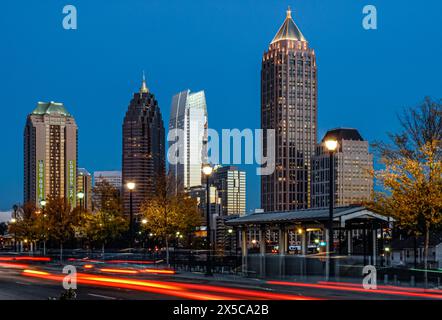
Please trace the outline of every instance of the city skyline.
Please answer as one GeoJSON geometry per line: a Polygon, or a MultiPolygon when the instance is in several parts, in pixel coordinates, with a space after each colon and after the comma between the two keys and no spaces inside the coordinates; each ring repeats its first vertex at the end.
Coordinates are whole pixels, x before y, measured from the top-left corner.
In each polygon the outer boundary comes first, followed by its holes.
{"type": "MultiPolygon", "coordinates": [[[[79,166],[84,167],[92,172],[97,168],[95,163],[102,163],[99,168],[119,169],[121,166],[118,159],[120,156],[119,148],[115,145],[120,143],[118,137],[121,133],[119,128],[127,97],[128,92],[131,92],[138,82],[140,70],[144,69],[148,69],[148,78],[153,80],[151,86],[154,86],[154,91],[158,93],[160,103],[160,107],[163,115],[168,115],[167,105],[171,95],[169,94],[172,90],[170,86],[163,87],[162,83],[167,83],[172,77],[167,71],[165,76],[159,76],[158,69],[150,66],[154,63],[149,62],[149,54],[145,52],[146,57],[132,64],[125,76],[120,76],[121,80],[116,81],[114,77],[110,77],[106,70],[110,68],[108,64],[103,63],[98,66],[96,72],[91,73],[91,77],[97,85],[96,92],[92,92],[88,89],[84,90],[83,84],[72,82],[76,79],[78,83],[78,77],[75,70],[75,61],[72,61],[74,68],[70,69],[68,64],[67,69],[74,74],[72,80],[68,73],[58,72],[55,77],[59,83],[60,75],[63,75],[62,87],[54,83],[47,77],[55,72],[48,72],[48,76],[41,72],[39,68],[46,67],[47,61],[37,53],[35,58],[30,59],[28,56],[21,56],[24,60],[24,66],[19,67],[20,61],[13,58],[12,68],[5,68],[7,77],[12,80],[4,84],[2,92],[2,101],[11,106],[8,110],[7,117],[5,117],[11,124],[2,121],[2,127],[8,134],[16,136],[16,132],[22,131],[24,115],[28,113],[37,100],[53,100],[65,102],[67,107],[77,120],[80,129],[79,140],[80,155],[79,166]],[[120,112],[108,123],[107,130],[102,130],[105,132],[113,131],[116,133],[110,133],[111,137],[110,142],[98,147],[92,133],[92,132],[101,131],[96,128],[101,128],[105,124],[99,123],[91,115],[98,113],[102,115],[107,119],[108,115],[103,115],[105,110],[112,110],[113,115],[117,109],[120,112]],[[17,86],[18,78],[23,78],[23,73],[28,78],[32,80],[32,87],[24,92],[21,86],[17,86]],[[36,62],[36,67],[29,68],[28,72],[19,72],[23,68],[28,67],[28,61],[36,62]],[[12,98],[17,92],[19,89],[21,98],[18,105],[12,98]],[[107,95],[112,97],[103,97],[101,90],[111,87],[107,95]],[[96,110],[90,110],[90,104],[94,105],[96,110]],[[9,114],[10,110],[17,110],[9,114]],[[45,88],[51,88],[50,92],[45,88]],[[100,78],[102,81],[95,81],[100,78]],[[126,85],[119,85],[126,82],[126,85]],[[99,156],[100,153],[106,156],[99,156]],[[110,81],[104,81],[104,78],[110,81]],[[98,148],[94,151],[92,148],[98,148]]],[[[404,38],[401,33],[396,39],[391,39],[387,42],[388,34],[392,28],[385,20],[383,27],[381,24],[380,29],[371,33],[364,31],[360,25],[360,8],[349,6],[344,12],[353,12],[354,18],[354,30],[350,34],[350,39],[355,40],[355,35],[363,37],[367,42],[365,46],[360,44],[359,46],[367,50],[363,52],[358,54],[365,57],[362,64],[360,55],[358,57],[359,61],[357,65],[365,71],[360,72],[364,76],[359,76],[353,81],[347,79],[345,83],[350,87],[355,86],[349,82],[358,82],[358,87],[365,88],[362,92],[368,95],[366,102],[356,98],[362,91],[357,91],[353,93],[354,97],[347,98],[339,104],[339,108],[334,108],[334,102],[341,102],[338,95],[330,99],[330,90],[334,89],[333,83],[326,79],[330,76],[324,75],[325,80],[320,79],[319,100],[319,126],[318,135],[321,136],[330,128],[342,126],[349,126],[358,128],[366,139],[370,141],[385,137],[385,132],[389,127],[389,121],[385,124],[380,123],[374,130],[369,127],[371,127],[370,120],[373,121],[370,117],[369,113],[377,113],[373,110],[386,110],[385,116],[389,119],[394,120],[394,113],[404,106],[414,105],[420,102],[426,94],[436,97],[441,95],[440,92],[430,80],[435,78],[433,74],[440,74],[441,67],[440,62],[436,59],[425,59],[432,61],[432,67],[430,72],[430,77],[419,74],[419,82],[410,76],[411,84],[405,84],[405,90],[407,85],[418,87],[411,93],[404,92],[404,83],[399,76],[391,72],[389,74],[396,82],[392,88],[390,84],[390,80],[377,79],[376,75],[371,75],[369,71],[371,66],[375,65],[375,70],[381,69],[385,62],[379,59],[374,48],[370,48],[370,39],[376,38],[378,48],[380,38],[380,47],[390,47],[396,42],[404,38]],[[364,106],[367,107],[373,102],[371,110],[364,110],[364,106]],[[372,93],[376,89],[381,92],[372,93]],[[326,96],[325,101],[320,96],[326,96]],[[331,114],[336,117],[330,119],[331,114]],[[426,78],[426,82],[421,80],[426,78]],[[355,9],[354,13],[351,9],[355,9]]],[[[211,102],[209,108],[209,113],[213,114],[213,118],[218,120],[212,123],[214,128],[221,128],[225,127],[232,128],[243,128],[250,127],[255,128],[259,127],[258,112],[249,118],[240,115],[250,114],[254,114],[259,105],[259,89],[256,85],[259,81],[259,76],[256,78],[256,71],[260,69],[255,67],[260,63],[260,56],[267,46],[269,38],[273,36],[275,29],[279,27],[280,22],[287,7],[287,5],[291,5],[294,15],[308,37],[317,51],[321,50],[320,56],[321,73],[330,73],[330,63],[325,63],[332,58],[339,59],[338,61],[353,65],[355,65],[355,60],[345,60],[333,55],[330,51],[327,53],[330,48],[330,42],[323,38],[336,30],[336,26],[332,24],[329,31],[318,30],[309,19],[313,20],[314,14],[324,17],[326,9],[323,7],[317,8],[313,5],[309,6],[296,1],[282,2],[272,7],[271,13],[265,13],[266,6],[262,3],[256,3],[257,15],[262,19],[266,18],[265,23],[258,29],[263,33],[256,37],[256,42],[247,48],[247,52],[253,52],[253,55],[244,60],[245,64],[244,69],[249,68],[253,65],[256,70],[252,71],[247,71],[247,79],[253,79],[253,85],[249,84],[241,89],[245,97],[236,96],[238,103],[233,106],[227,106],[217,97],[220,93],[221,89],[216,89],[220,83],[209,80],[204,84],[205,77],[201,77],[201,81],[185,79],[179,80],[183,87],[191,87],[196,89],[200,89],[204,88],[209,96],[214,95],[208,98],[211,102]],[[238,111],[238,119],[233,119],[222,117],[222,113],[226,113],[226,108],[231,108],[229,112],[238,111]],[[242,110],[238,107],[244,99],[254,96],[242,110]],[[319,31],[324,33],[323,37],[317,35],[319,31]],[[188,82],[183,85],[182,82],[188,82]]],[[[6,154],[10,155],[4,161],[2,165],[12,169],[5,172],[6,178],[5,183],[0,186],[1,195],[0,200],[0,209],[5,210],[9,209],[13,203],[10,202],[12,197],[16,203],[22,199],[21,188],[23,181],[21,163],[22,155],[20,149],[20,145],[15,147],[16,141],[4,141],[6,154]]],[[[254,173],[254,165],[252,169],[247,168],[250,185],[249,191],[249,197],[252,197],[252,201],[247,201],[250,209],[259,207],[259,198],[256,197],[257,190],[254,186],[259,179],[254,173]]],[[[256,24],[257,18],[251,18],[250,14],[246,9],[246,5],[240,6],[241,10],[233,4],[227,7],[227,15],[235,13],[247,20],[256,24]]],[[[57,38],[66,36],[68,42],[78,43],[79,39],[75,38],[75,34],[69,33],[65,34],[60,32],[66,32],[61,28],[52,35],[55,39],[60,40],[62,44],[67,45],[62,38],[57,38]]],[[[411,15],[411,9],[404,5],[403,11],[393,13],[393,9],[386,5],[384,8],[384,15],[390,14],[403,15],[411,15]]],[[[413,32],[432,32],[429,23],[419,25],[413,32]]],[[[93,5],[87,5],[80,1],[79,10],[84,13],[83,17],[89,22],[91,18],[84,10],[89,6],[93,7],[93,5]]],[[[233,45],[239,40],[229,36],[229,41],[222,39],[223,46],[233,45]]],[[[426,55],[436,55],[440,54],[440,47],[433,50],[427,50],[426,55]]],[[[396,60],[402,61],[410,57],[411,53],[406,53],[405,56],[397,56],[396,60]]],[[[11,49],[13,53],[20,47],[15,41],[12,41],[11,49]]],[[[214,10],[212,5],[205,4],[202,9],[207,11],[214,10]]],[[[340,29],[342,33],[339,37],[349,36],[348,30],[340,29]]],[[[26,10],[36,10],[31,3],[30,8],[25,8],[25,16],[31,13],[26,10]]],[[[160,9],[154,5],[152,10],[158,10],[161,14],[166,9],[160,9]]],[[[417,71],[412,68],[409,72],[417,74],[423,70],[420,69],[417,71]]],[[[83,25],[86,29],[87,24],[83,24],[78,31],[80,38],[83,25]]],[[[415,12],[416,20],[420,18],[419,9],[415,12]]],[[[17,26],[23,33],[26,26],[26,22],[24,26],[17,26]]],[[[128,25],[126,30],[135,30],[133,25],[128,25]]],[[[173,91],[177,92],[178,86],[175,82],[173,91]]],[[[240,39],[243,41],[248,38],[241,34],[240,39]]],[[[31,41],[28,45],[33,48],[36,44],[31,41]]],[[[236,28],[240,24],[246,21],[236,22],[236,28]]],[[[202,70],[197,68],[197,74],[201,74],[202,70]]],[[[44,10],[45,4],[42,4],[42,8],[36,11],[44,10]]],[[[346,23],[353,23],[348,20],[342,20],[346,23]]],[[[393,61],[393,67],[396,66],[397,61],[393,61]]],[[[349,54],[356,54],[351,49],[349,54]]],[[[108,10],[116,9],[115,5],[108,10]]],[[[57,12],[53,15],[58,17],[59,13],[57,12]]],[[[225,75],[225,72],[220,71],[221,75],[225,75]]],[[[37,34],[37,39],[43,35],[37,34]]],[[[2,23],[7,23],[10,21],[6,20],[2,23]]],[[[88,86],[94,87],[89,82],[88,86]]],[[[338,14],[336,19],[342,16],[338,14]]],[[[345,47],[346,43],[340,43],[345,47]]],[[[7,57],[7,53],[1,54],[7,57]]],[[[109,62],[108,58],[103,62],[109,62]]],[[[339,75],[333,74],[339,79],[339,75]]],[[[140,6],[137,3],[134,7],[140,6]]],[[[397,70],[400,76],[401,71],[397,70]]],[[[88,39],[84,39],[87,44],[88,39]]],[[[246,83],[243,78],[242,83],[246,83]]],[[[43,23],[49,23],[49,20],[43,23]]],[[[242,53],[240,57],[244,57],[242,53]]],[[[231,60],[224,58],[224,60],[231,60]]],[[[424,61],[423,64],[428,63],[424,61]]]]}

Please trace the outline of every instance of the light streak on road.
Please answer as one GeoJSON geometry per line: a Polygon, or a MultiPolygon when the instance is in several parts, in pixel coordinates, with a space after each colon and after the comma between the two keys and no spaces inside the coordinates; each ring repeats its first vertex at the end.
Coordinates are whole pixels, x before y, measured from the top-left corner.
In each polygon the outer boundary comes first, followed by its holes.
{"type": "MultiPolygon", "coordinates": [[[[98,286],[122,288],[153,293],[187,299],[204,300],[242,300],[246,299],[257,300],[259,299],[298,300],[314,299],[309,297],[295,295],[275,293],[255,290],[209,285],[183,283],[179,282],[143,280],[136,279],[115,277],[81,273],[77,275],[77,283],[98,286]]],[[[34,270],[25,270],[22,274],[26,276],[62,282],[64,275],[55,275],[45,272],[41,272],[34,270]]]]}
{"type": "Polygon", "coordinates": [[[299,287],[319,289],[326,289],[330,290],[343,291],[360,292],[367,293],[393,295],[402,296],[423,298],[442,299],[442,296],[437,294],[431,294],[412,292],[408,292],[397,290],[375,289],[369,290],[362,288],[353,287],[342,285],[340,282],[339,285],[335,285],[315,283],[285,282],[287,281],[267,281],[267,284],[285,286],[299,287]]]}
{"type": "Polygon", "coordinates": [[[152,264],[156,263],[154,261],[146,260],[107,260],[109,261],[104,261],[105,263],[116,264],[152,264]]]}
{"type": "Polygon", "coordinates": [[[10,262],[0,262],[0,267],[7,268],[24,269],[28,268],[29,266],[30,265],[16,263],[10,262]]]}
{"type": "Polygon", "coordinates": [[[47,257],[38,257],[20,256],[15,256],[11,257],[0,257],[0,261],[42,261],[47,262],[51,261],[51,258],[47,257]]]}
{"type": "MultiPolygon", "coordinates": [[[[411,287],[402,287],[390,285],[377,285],[377,288],[391,290],[395,290],[409,292],[428,293],[432,293],[442,295],[442,290],[432,289],[417,288],[411,287]]],[[[362,284],[345,282],[336,282],[324,281],[320,281],[317,283],[322,284],[334,285],[359,288],[363,288],[362,284]]]]}
{"type": "Polygon", "coordinates": [[[165,269],[144,269],[140,271],[145,273],[162,274],[174,274],[177,273],[173,270],[165,269]]]}
{"type": "Polygon", "coordinates": [[[109,268],[102,268],[98,270],[102,271],[100,272],[111,273],[128,274],[138,274],[139,272],[139,271],[131,269],[127,269],[109,268]]]}

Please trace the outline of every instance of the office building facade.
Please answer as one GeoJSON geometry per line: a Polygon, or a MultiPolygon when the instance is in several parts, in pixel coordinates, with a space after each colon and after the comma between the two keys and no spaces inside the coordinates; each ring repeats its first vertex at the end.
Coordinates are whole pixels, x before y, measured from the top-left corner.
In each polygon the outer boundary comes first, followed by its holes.
{"type": "Polygon", "coordinates": [[[317,146],[315,155],[312,159],[312,207],[319,208],[326,208],[329,204],[329,176],[330,156],[328,151],[325,146],[325,141],[330,139],[338,141],[338,147],[334,155],[334,200],[335,206],[360,205],[371,199],[373,188],[373,179],[371,173],[373,169],[373,156],[369,151],[369,143],[363,139],[358,130],[349,128],[338,128],[327,132],[321,142],[317,146]]]}
{"type": "Polygon", "coordinates": [[[139,213],[142,203],[155,195],[157,183],[160,176],[164,175],[165,171],[165,131],[161,112],[155,97],[149,90],[143,77],[142,85],[139,92],[135,93],[130,103],[124,119],[123,128],[123,149],[122,166],[123,198],[124,212],[129,215],[130,209],[130,195],[129,190],[125,187],[128,182],[134,182],[136,186],[133,192],[133,209],[135,214],[139,213]]]}
{"type": "Polygon", "coordinates": [[[93,182],[94,186],[101,183],[101,182],[105,181],[107,182],[115,188],[119,190],[121,190],[122,186],[122,175],[121,171],[95,171],[94,174],[94,180],[93,182]]]}
{"type": "Polygon", "coordinates": [[[50,198],[64,198],[72,207],[76,207],[77,163],[77,153],[78,129],[74,118],[68,112],[62,103],[51,102],[47,103],[43,102],[38,102],[36,109],[28,116],[24,131],[24,203],[33,203],[39,208],[42,200],[47,200],[50,198]]]}
{"type": "Polygon", "coordinates": [[[203,163],[207,162],[207,142],[208,136],[207,134],[208,122],[206,101],[204,91],[200,91],[192,94],[189,89],[175,95],[172,99],[169,127],[169,135],[175,131],[174,139],[169,143],[170,150],[174,150],[174,161],[169,162],[169,169],[175,180],[177,190],[187,190],[193,187],[200,186],[202,182],[202,167],[203,163]]]}
{"type": "Polygon", "coordinates": [[[77,197],[79,193],[83,193],[83,199],[77,199],[77,206],[81,206],[83,210],[92,211],[92,175],[84,168],[78,168],[77,173],[77,197]]]}
{"type": "Polygon", "coordinates": [[[232,215],[237,215],[241,216],[246,214],[246,173],[233,166],[217,167],[211,179],[212,183],[216,188],[221,205],[221,215],[225,216],[232,215]]]}
{"type": "Polygon", "coordinates": [[[313,155],[317,141],[317,69],[315,53],[293,20],[289,8],[285,21],[270,44],[268,51],[264,53],[262,61],[261,82],[261,129],[275,129],[275,146],[268,143],[264,134],[263,149],[264,154],[268,154],[268,148],[275,147],[275,169],[274,174],[261,176],[261,208],[265,211],[284,211],[308,208],[310,199],[310,160],[313,155]]]}

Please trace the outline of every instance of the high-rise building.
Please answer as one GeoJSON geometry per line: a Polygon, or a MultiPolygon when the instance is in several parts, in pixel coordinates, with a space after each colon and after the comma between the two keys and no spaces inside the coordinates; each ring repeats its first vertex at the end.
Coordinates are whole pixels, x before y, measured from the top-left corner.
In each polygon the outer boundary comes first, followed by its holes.
{"type": "Polygon", "coordinates": [[[327,207],[329,204],[329,173],[330,159],[329,152],[325,146],[325,141],[333,139],[338,141],[338,147],[334,155],[334,178],[335,182],[334,191],[335,197],[334,202],[336,206],[340,206],[361,204],[366,201],[370,200],[373,188],[373,181],[370,172],[373,168],[373,156],[369,151],[369,143],[363,139],[357,129],[340,128],[328,131],[322,140],[317,146],[315,155],[312,159],[312,207],[319,208],[327,207]]]}
{"type": "MultiPolygon", "coordinates": [[[[135,190],[133,190],[133,209],[135,214],[139,213],[140,208],[143,202],[155,195],[158,178],[165,173],[165,131],[160,109],[154,95],[148,90],[144,76],[143,77],[142,85],[139,92],[135,93],[130,103],[124,119],[123,128],[123,146],[122,175],[123,185],[125,185],[129,182],[135,182],[135,190]]],[[[129,215],[130,209],[130,199],[129,190],[125,187],[123,187],[123,198],[124,212],[129,215]]]]}
{"type": "Polygon", "coordinates": [[[192,94],[189,89],[175,95],[172,100],[171,111],[169,125],[169,131],[176,129],[175,140],[169,142],[170,147],[175,145],[176,150],[175,154],[176,158],[176,163],[169,163],[169,168],[176,181],[176,188],[187,190],[190,188],[201,185],[202,179],[202,164],[206,162],[207,156],[207,134],[208,122],[206,102],[204,91],[200,91],[192,94]]]}
{"type": "Polygon", "coordinates": [[[246,212],[246,173],[233,166],[227,166],[223,167],[220,167],[215,170],[211,179],[214,186],[216,187],[221,204],[221,215],[225,216],[230,215],[244,215],[246,212]]]}
{"type": "Polygon", "coordinates": [[[77,206],[81,206],[84,210],[91,211],[92,211],[92,177],[90,173],[84,168],[78,168],[77,175],[77,196],[80,192],[83,193],[83,199],[77,199],[77,206]]]}
{"type": "Polygon", "coordinates": [[[310,160],[313,155],[317,140],[317,69],[315,53],[291,17],[291,12],[289,7],[285,21],[270,44],[268,51],[264,53],[262,61],[261,84],[261,129],[275,129],[275,146],[269,144],[264,133],[263,151],[266,155],[269,147],[275,147],[275,169],[274,174],[261,176],[261,207],[266,211],[283,211],[308,208],[310,199],[310,160]]]}
{"type": "Polygon", "coordinates": [[[95,171],[94,174],[94,178],[93,185],[95,186],[100,183],[104,181],[108,182],[111,185],[115,188],[119,190],[121,190],[122,186],[122,175],[121,171],[95,171]]]}
{"type": "Polygon", "coordinates": [[[33,203],[39,207],[42,200],[46,200],[50,197],[57,198],[64,198],[72,207],[76,207],[77,151],[77,132],[78,128],[74,119],[67,111],[65,107],[62,103],[49,102],[50,103],[38,102],[37,107],[28,117],[24,131],[24,203],[33,203]]]}

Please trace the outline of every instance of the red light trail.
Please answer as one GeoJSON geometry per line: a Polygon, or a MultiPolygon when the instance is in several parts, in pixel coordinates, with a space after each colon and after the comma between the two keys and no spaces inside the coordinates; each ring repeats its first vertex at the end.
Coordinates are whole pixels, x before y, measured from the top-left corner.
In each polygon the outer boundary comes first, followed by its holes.
{"type": "Polygon", "coordinates": [[[408,292],[400,290],[388,290],[384,289],[368,290],[361,287],[359,289],[358,287],[342,285],[340,282],[339,285],[324,284],[316,283],[318,284],[308,283],[291,282],[279,281],[267,281],[267,284],[286,286],[301,287],[321,289],[325,289],[341,291],[361,292],[366,293],[382,294],[404,296],[425,298],[442,299],[442,296],[437,294],[431,294],[412,292],[408,292]]]}
{"type": "MultiPolygon", "coordinates": [[[[257,290],[233,288],[217,286],[192,284],[176,282],[143,280],[113,277],[90,274],[77,274],[77,282],[83,284],[110,287],[114,287],[147,292],[154,293],[188,299],[205,300],[242,300],[246,299],[259,300],[257,299],[299,300],[314,299],[309,297],[285,294],[271,293],[257,290]]],[[[57,281],[62,281],[65,275],[54,275],[47,272],[43,272],[34,270],[24,270],[22,274],[25,276],[57,281]]]]}

